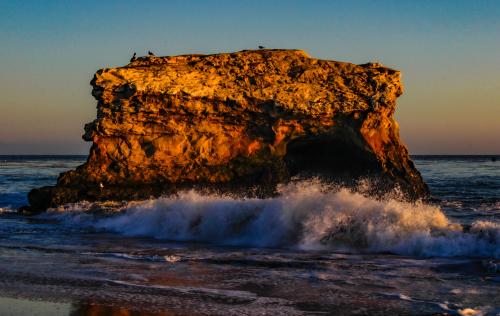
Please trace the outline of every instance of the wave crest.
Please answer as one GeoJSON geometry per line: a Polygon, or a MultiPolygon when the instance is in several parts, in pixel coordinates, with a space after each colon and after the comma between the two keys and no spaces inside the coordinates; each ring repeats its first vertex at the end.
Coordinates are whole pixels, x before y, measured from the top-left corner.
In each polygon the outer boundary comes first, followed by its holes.
{"type": "Polygon", "coordinates": [[[355,252],[388,252],[405,255],[426,256],[459,256],[500,257],[500,224],[487,221],[477,221],[467,230],[449,220],[439,207],[419,202],[409,203],[394,197],[375,199],[345,188],[333,188],[316,180],[308,180],[289,184],[281,187],[279,196],[267,199],[239,198],[222,195],[204,195],[194,191],[184,191],[175,196],[130,203],[117,209],[112,216],[97,216],[83,211],[89,206],[75,205],[70,213],[52,209],[52,214],[68,224],[86,225],[101,230],[110,231],[132,236],[149,236],[167,240],[208,242],[217,244],[243,246],[296,248],[308,250],[325,250],[355,252]]]}

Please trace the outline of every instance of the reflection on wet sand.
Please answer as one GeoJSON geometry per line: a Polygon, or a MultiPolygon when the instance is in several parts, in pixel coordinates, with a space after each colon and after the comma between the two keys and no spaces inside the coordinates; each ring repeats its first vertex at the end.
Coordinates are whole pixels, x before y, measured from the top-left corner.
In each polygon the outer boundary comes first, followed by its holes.
{"type": "Polygon", "coordinates": [[[182,314],[167,312],[152,312],[141,310],[132,310],[127,308],[116,306],[109,306],[97,304],[86,303],[82,304],[73,304],[69,316],[174,316],[178,316],[182,314]]]}
{"type": "Polygon", "coordinates": [[[65,303],[57,303],[41,301],[22,299],[14,298],[0,297],[0,315],[5,316],[21,316],[26,315],[49,316],[68,316],[72,308],[71,304],[65,303]]]}
{"type": "Polygon", "coordinates": [[[181,316],[182,314],[164,311],[160,312],[155,312],[140,310],[135,310],[119,306],[111,306],[89,302],[81,303],[71,303],[49,302],[37,300],[31,300],[25,299],[0,297],[0,316],[22,316],[26,315],[49,316],[175,316],[181,316]]]}

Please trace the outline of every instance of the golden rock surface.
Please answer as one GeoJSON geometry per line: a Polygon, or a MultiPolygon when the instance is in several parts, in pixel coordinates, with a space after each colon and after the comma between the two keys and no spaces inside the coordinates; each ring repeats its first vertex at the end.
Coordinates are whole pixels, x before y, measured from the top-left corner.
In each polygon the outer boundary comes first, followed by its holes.
{"type": "Polygon", "coordinates": [[[302,50],[258,50],[208,55],[193,55],[158,57],[141,57],[126,66],[99,70],[92,81],[93,95],[98,101],[97,119],[85,126],[84,140],[93,142],[87,162],[75,170],[61,174],[56,187],[42,188],[31,193],[30,202],[36,209],[81,200],[133,199],[173,192],[188,185],[201,185],[225,188],[260,186],[264,195],[269,194],[277,183],[288,181],[292,176],[301,174],[320,175],[345,182],[364,176],[379,178],[386,184],[397,185],[412,196],[423,196],[428,190],[408,156],[408,151],[399,139],[398,126],[393,117],[397,97],[403,93],[399,72],[376,63],[356,64],[311,58],[302,50]]]}

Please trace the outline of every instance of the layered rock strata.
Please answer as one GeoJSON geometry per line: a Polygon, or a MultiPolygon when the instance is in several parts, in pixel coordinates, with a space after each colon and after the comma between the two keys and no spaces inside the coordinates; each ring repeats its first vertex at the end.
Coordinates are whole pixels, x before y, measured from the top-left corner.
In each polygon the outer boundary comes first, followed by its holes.
{"type": "Polygon", "coordinates": [[[398,186],[412,198],[423,196],[429,191],[399,138],[398,125],[393,117],[397,98],[403,91],[399,72],[376,63],[356,64],[311,58],[301,50],[260,50],[208,55],[192,55],[161,57],[141,57],[125,66],[98,70],[91,82],[93,95],[97,100],[97,118],[85,126],[84,139],[93,143],[86,163],[73,170],[61,174],[55,186],[31,190],[29,197],[32,212],[70,202],[139,199],[174,193],[181,189],[192,187],[261,196],[272,195],[278,183],[289,181],[292,176],[317,176],[351,185],[362,176],[373,179],[382,190],[398,186]]]}

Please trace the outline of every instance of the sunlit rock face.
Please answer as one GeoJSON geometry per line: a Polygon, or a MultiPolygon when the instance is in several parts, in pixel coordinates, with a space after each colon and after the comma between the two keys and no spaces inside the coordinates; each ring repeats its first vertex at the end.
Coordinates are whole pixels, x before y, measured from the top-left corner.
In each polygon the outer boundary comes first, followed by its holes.
{"type": "Polygon", "coordinates": [[[125,66],[97,71],[91,83],[93,87],[92,95],[97,99],[97,118],[85,126],[84,139],[93,143],[87,162],[76,169],[62,174],[55,186],[33,190],[28,196],[33,210],[39,210],[69,202],[84,200],[128,200],[173,193],[183,188],[196,187],[213,191],[236,192],[247,195],[268,196],[275,192],[276,184],[288,181],[294,176],[318,176],[330,180],[350,184],[363,177],[375,179],[381,189],[397,186],[414,198],[427,194],[427,187],[408,156],[408,151],[399,139],[398,126],[393,117],[397,97],[403,93],[399,72],[374,62],[362,65],[311,58],[301,50],[259,50],[209,55],[191,55],[164,57],[141,57],[125,66]]]}

